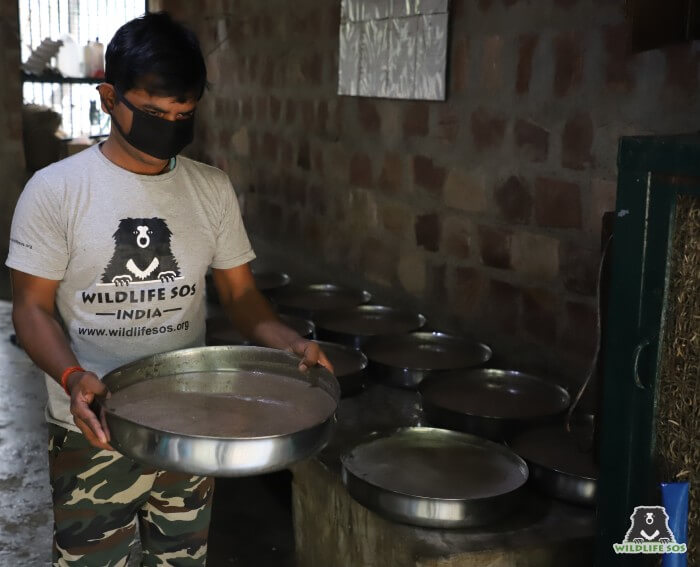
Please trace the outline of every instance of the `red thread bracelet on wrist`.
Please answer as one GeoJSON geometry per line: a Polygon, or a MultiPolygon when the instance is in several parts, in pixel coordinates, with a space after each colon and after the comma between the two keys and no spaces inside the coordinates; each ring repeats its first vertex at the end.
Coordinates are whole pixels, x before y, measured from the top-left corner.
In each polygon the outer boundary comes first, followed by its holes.
{"type": "Polygon", "coordinates": [[[66,368],[63,372],[61,376],[60,383],[67,395],[70,396],[70,392],[67,387],[67,380],[70,375],[75,372],[86,372],[83,368],[79,366],[73,366],[66,368]]]}

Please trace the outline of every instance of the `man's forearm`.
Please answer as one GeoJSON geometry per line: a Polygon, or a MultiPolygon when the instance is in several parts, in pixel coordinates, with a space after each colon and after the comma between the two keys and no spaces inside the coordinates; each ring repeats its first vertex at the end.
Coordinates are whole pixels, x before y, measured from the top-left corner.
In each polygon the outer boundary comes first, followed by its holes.
{"type": "Polygon", "coordinates": [[[50,375],[59,383],[61,375],[66,368],[78,365],[77,359],[71,348],[67,337],[63,329],[56,319],[39,307],[14,304],[13,309],[13,322],[20,344],[28,355],[37,366],[50,375]]]}
{"type": "Polygon", "coordinates": [[[300,335],[295,331],[282,323],[264,296],[257,289],[251,289],[224,307],[230,319],[236,327],[245,337],[259,345],[281,349],[288,349],[293,342],[301,339],[300,335]]]}

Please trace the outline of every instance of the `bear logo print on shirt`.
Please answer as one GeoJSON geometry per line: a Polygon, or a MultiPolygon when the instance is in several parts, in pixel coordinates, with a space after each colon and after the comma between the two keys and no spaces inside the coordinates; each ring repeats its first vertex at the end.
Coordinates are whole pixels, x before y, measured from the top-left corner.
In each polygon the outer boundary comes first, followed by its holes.
{"type": "Polygon", "coordinates": [[[676,543],[674,536],[668,525],[669,517],[664,507],[660,506],[637,506],[631,516],[631,526],[625,536],[624,543],[676,543]]]}
{"type": "Polygon", "coordinates": [[[152,218],[129,218],[121,219],[117,229],[113,236],[115,243],[115,251],[102,276],[102,284],[111,284],[119,286],[142,283],[173,281],[181,277],[180,269],[171,249],[171,239],[172,233],[164,219],[154,217],[152,218]]]}

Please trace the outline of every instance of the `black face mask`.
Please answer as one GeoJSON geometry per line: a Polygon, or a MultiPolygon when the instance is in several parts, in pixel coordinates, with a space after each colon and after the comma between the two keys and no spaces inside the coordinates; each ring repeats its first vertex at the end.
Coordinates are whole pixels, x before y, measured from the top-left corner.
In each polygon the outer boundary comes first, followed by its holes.
{"type": "Polygon", "coordinates": [[[179,154],[182,149],[192,142],[194,133],[194,117],[182,120],[172,121],[151,115],[137,108],[115,89],[118,99],[126,105],[133,113],[131,129],[127,135],[112,114],[112,121],[124,139],[133,147],[149,155],[159,159],[169,159],[179,154]]]}

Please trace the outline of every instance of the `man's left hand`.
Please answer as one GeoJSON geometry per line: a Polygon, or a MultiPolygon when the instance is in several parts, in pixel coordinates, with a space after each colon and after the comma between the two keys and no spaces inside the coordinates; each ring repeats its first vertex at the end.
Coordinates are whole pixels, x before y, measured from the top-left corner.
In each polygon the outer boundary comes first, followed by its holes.
{"type": "Polygon", "coordinates": [[[331,373],[334,373],[333,366],[318,344],[312,341],[305,339],[299,339],[290,344],[287,350],[302,358],[299,364],[300,371],[305,371],[317,364],[321,365],[328,369],[331,373]]]}

